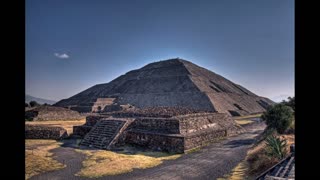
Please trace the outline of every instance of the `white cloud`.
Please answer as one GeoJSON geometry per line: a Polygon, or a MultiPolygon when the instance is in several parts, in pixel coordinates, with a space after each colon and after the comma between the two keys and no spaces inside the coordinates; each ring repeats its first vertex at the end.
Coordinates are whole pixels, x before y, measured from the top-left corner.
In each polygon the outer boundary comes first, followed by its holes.
{"type": "Polygon", "coordinates": [[[54,53],[55,56],[61,59],[68,59],[70,56],[69,55],[65,53],[61,54],[58,53],[54,53]]]}

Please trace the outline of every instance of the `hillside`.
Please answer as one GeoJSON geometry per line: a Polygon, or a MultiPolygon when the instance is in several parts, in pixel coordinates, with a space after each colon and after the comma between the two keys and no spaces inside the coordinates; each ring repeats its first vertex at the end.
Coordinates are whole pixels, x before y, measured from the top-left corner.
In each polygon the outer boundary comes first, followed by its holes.
{"type": "Polygon", "coordinates": [[[44,99],[43,98],[39,98],[32,96],[31,96],[27,94],[25,96],[25,102],[29,103],[31,101],[35,101],[39,103],[40,104],[45,104],[43,103],[51,104],[51,105],[55,103],[56,103],[56,101],[44,99]]]}

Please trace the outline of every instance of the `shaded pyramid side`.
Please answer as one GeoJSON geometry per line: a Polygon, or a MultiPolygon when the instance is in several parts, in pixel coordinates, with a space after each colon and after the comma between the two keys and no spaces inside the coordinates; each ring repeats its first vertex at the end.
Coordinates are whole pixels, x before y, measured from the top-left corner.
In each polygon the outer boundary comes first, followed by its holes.
{"type": "Polygon", "coordinates": [[[186,68],[191,75],[191,79],[194,84],[198,87],[201,92],[205,93],[210,100],[214,107],[218,112],[229,113],[236,115],[238,114],[243,115],[247,115],[247,114],[264,112],[268,106],[275,103],[267,98],[258,96],[245,88],[239,85],[234,83],[227,79],[215,73],[187,61],[182,60],[186,68]]]}

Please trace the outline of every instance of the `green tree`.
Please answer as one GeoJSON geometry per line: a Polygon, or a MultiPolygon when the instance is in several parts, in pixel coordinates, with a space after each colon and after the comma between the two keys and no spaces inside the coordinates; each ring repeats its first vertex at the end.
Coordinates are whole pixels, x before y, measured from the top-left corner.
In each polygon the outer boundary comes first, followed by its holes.
{"type": "Polygon", "coordinates": [[[262,120],[266,121],[267,127],[269,129],[273,129],[277,130],[277,132],[281,134],[285,132],[289,127],[292,123],[293,117],[293,111],[291,107],[287,106],[282,103],[278,104],[277,104],[271,107],[265,112],[263,114],[261,118],[262,118],[262,120]]]}
{"type": "Polygon", "coordinates": [[[281,103],[290,107],[295,111],[295,97],[288,97],[288,100],[287,101],[283,100],[281,103]]]}
{"type": "Polygon", "coordinates": [[[29,103],[31,107],[39,106],[39,104],[35,101],[30,101],[30,103],[29,103]]]}

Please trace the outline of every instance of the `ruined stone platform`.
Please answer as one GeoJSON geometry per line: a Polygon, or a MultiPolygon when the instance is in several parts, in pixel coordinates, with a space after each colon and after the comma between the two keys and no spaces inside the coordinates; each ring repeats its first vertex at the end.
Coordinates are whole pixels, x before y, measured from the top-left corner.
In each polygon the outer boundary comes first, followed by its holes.
{"type": "Polygon", "coordinates": [[[115,117],[111,114],[104,114],[89,116],[87,116],[86,123],[82,126],[74,126],[74,134],[84,138],[81,145],[103,149],[108,149],[125,144],[131,144],[145,147],[152,150],[182,153],[193,148],[200,147],[219,138],[237,134],[245,132],[245,130],[234,122],[230,115],[223,113],[192,113],[194,114],[189,114],[167,117],[143,117],[139,116],[135,117],[115,117]]]}

